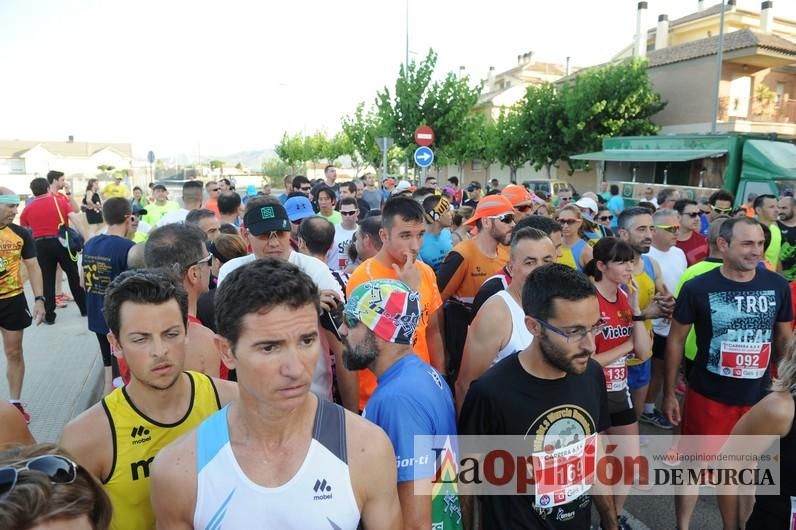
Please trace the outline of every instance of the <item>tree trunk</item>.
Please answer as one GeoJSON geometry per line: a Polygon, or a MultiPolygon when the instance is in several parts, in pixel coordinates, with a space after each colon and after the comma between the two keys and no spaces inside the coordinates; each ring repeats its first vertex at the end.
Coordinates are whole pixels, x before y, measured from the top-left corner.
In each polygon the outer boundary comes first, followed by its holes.
{"type": "Polygon", "coordinates": [[[510,181],[513,185],[517,183],[516,179],[517,169],[519,169],[515,166],[510,166],[510,181]]]}

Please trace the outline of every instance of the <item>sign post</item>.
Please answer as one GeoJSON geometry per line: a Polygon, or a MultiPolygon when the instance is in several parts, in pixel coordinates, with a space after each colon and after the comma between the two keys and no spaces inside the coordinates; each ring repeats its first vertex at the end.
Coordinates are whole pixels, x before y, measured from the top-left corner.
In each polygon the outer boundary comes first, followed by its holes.
{"type": "Polygon", "coordinates": [[[387,153],[390,147],[393,145],[394,141],[392,138],[386,137],[379,137],[375,139],[377,144],[379,148],[382,152],[383,163],[383,167],[382,182],[387,176],[387,153]]]}

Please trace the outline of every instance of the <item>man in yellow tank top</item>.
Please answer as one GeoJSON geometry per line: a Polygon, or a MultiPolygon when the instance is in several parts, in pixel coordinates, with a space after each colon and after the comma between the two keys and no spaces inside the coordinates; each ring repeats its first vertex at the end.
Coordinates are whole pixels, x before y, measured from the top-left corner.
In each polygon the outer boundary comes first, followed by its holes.
{"type": "MultiPolygon", "coordinates": [[[[653,218],[648,209],[639,207],[622,210],[617,222],[619,238],[630,244],[635,253],[634,270],[633,276],[639,289],[639,305],[645,318],[645,326],[651,334],[652,319],[670,316],[674,308],[674,300],[664,284],[662,274],[655,260],[645,255],[650,249],[654,225],[653,218]]],[[[642,413],[650,378],[650,361],[640,361],[629,356],[627,361],[628,367],[628,383],[637,417],[642,413]]]]}
{"type": "MultiPolygon", "coordinates": [[[[160,450],[180,436],[188,432],[237,396],[237,384],[212,378],[200,373],[183,371],[186,351],[187,295],[184,288],[167,275],[158,271],[141,270],[124,272],[112,282],[106,294],[104,312],[110,331],[108,338],[114,349],[127,361],[132,379],[127,386],[117,389],[69,423],[64,430],[59,444],[74,456],[76,461],[102,481],[113,504],[112,530],[155,529],[155,520],[150,501],[149,476],[153,459],[160,450]]],[[[207,266],[200,263],[191,267],[207,266]]]]}

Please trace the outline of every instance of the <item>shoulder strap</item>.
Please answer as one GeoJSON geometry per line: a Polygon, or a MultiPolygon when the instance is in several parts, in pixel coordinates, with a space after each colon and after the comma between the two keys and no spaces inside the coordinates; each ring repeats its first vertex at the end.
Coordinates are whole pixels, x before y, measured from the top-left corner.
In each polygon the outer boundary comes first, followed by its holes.
{"type": "Polygon", "coordinates": [[[655,267],[654,267],[652,259],[648,256],[643,254],[641,255],[644,266],[644,270],[653,281],[654,283],[656,280],[655,267]]]}
{"type": "Polygon", "coordinates": [[[52,195],[59,217],[61,226],[62,225],[66,224],[65,223],[64,219],[57,201],[57,197],[55,193],[52,195]]]}
{"type": "Polygon", "coordinates": [[[316,396],[318,403],[316,411],[313,429],[313,438],[323,445],[339,459],[343,462],[347,464],[347,454],[345,420],[345,413],[343,408],[320,397],[316,396]]]}

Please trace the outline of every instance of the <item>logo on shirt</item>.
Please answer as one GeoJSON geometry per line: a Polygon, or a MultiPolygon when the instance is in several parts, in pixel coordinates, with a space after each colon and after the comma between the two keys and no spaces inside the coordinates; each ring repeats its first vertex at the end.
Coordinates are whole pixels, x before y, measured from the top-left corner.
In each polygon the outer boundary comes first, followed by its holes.
{"type": "Polygon", "coordinates": [[[316,480],[313,490],[317,495],[313,496],[313,500],[329,500],[333,498],[331,485],[330,485],[325,478],[316,480]]]}
{"type": "Polygon", "coordinates": [[[131,434],[132,444],[142,444],[151,441],[150,431],[143,426],[139,425],[138,427],[133,427],[131,434]]]}

